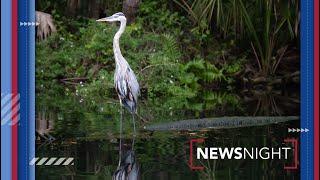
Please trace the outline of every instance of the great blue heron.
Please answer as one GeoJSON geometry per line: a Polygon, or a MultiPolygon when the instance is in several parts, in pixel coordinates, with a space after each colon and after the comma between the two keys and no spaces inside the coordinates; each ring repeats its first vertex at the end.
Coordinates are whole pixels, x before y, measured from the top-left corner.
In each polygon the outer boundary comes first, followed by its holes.
{"type": "MultiPolygon", "coordinates": [[[[134,137],[136,136],[135,123],[134,117],[137,112],[137,106],[138,96],[140,95],[140,91],[139,84],[135,75],[133,71],[128,63],[122,55],[120,49],[119,40],[126,27],[126,21],[127,21],[125,16],[122,12],[118,12],[111,16],[96,20],[99,22],[115,22],[120,21],[120,27],[114,37],[113,42],[113,46],[114,56],[116,64],[116,67],[114,75],[114,85],[119,98],[121,107],[123,107],[124,107],[131,113],[134,131],[134,137]]],[[[119,161],[118,168],[122,167],[121,166],[121,144],[122,124],[123,112],[121,108],[120,127],[120,140],[119,161]]],[[[132,149],[134,145],[134,140],[133,138],[132,149]]]]}
{"type": "Polygon", "coordinates": [[[135,114],[137,109],[137,102],[140,91],[139,84],[135,75],[133,71],[128,63],[122,55],[119,44],[119,40],[126,27],[126,17],[121,11],[110,16],[105,18],[99,19],[96,21],[102,22],[106,21],[107,22],[111,22],[120,21],[120,27],[118,31],[115,35],[113,41],[113,48],[116,66],[114,77],[114,84],[121,104],[128,109],[131,114],[135,114]]]}
{"type": "Polygon", "coordinates": [[[140,95],[140,91],[139,84],[135,75],[133,71],[128,63],[122,55],[120,49],[119,40],[126,27],[126,17],[122,12],[118,12],[108,17],[96,20],[99,22],[113,22],[120,21],[120,27],[114,37],[113,42],[113,48],[116,65],[114,76],[114,85],[120,101],[121,106],[123,106],[132,114],[132,118],[135,132],[135,127],[134,116],[137,110],[137,104],[138,96],[140,95]]]}

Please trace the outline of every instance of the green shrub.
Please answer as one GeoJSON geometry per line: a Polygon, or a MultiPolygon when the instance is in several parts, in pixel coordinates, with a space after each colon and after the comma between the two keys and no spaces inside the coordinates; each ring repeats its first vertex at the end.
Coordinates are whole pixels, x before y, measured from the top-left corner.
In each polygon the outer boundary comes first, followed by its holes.
{"type": "MultiPolygon", "coordinates": [[[[76,39],[67,34],[63,36],[57,34],[45,41],[37,43],[37,77],[39,84],[51,87],[47,82],[66,80],[77,78],[87,79],[81,86],[79,81],[75,82],[71,82],[68,84],[75,84],[79,89],[79,93],[100,95],[107,96],[111,95],[110,91],[113,91],[113,84],[114,60],[112,46],[112,39],[118,27],[111,25],[101,24],[94,22],[90,22],[85,28],[81,28],[76,39]],[[81,90],[85,87],[86,91],[81,90]]],[[[177,43],[174,37],[167,34],[143,33],[139,33],[141,28],[136,24],[127,27],[127,28],[120,41],[122,53],[129,63],[137,75],[142,89],[146,89],[149,97],[175,95],[192,96],[191,90],[188,87],[184,86],[179,77],[187,76],[188,72],[184,72],[183,64],[180,62],[181,56],[177,43]]]]}

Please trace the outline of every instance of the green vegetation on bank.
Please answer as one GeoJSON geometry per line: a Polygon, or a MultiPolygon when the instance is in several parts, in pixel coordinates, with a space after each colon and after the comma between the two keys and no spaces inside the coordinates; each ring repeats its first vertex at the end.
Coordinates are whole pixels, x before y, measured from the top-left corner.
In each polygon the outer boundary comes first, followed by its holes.
{"type": "MultiPolygon", "coordinates": [[[[191,3],[178,0],[174,3],[169,1],[156,1],[148,0],[140,3],[135,21],[127,27],[125,34],[121,39],[122,52],[138,75],[143,88],[148,92],[148,97],[166,95],[181,95],[192,98],[199,90],[206,88],[213,89],[231,89],[245,79],[253,79],[258,77],[271,78],[284,75],[278,69],[282,61],[293,58],[285,55],[298,57],[298,29],[299,22],[297,9],[299,5],[293,2],[276,2],[269,0],[246,1],[238,0],[221,1],[217,0],[195,1],[191,3]]],[[[57,33],[46,40],[37,43],[37,78],[43,85],[49,80],[58,81],[75,78],[83,78],[87,80],[87,86],[93,88],[89,91],[105,91],[100,93],[108,94],[108,89],[112,87],[112,75],[114,66],[112,48],[112,38],[117,29],[115,25],[100,24],[84,16],[68,17],[62,8],[63,2],[55,2],[46,0],[37,6],[45,10],[60,7],[60,10],[51,10],[57,27],[57,33]]],[[[121,11],[121,6],[113,6],[114,11],[121,11]]],[[[289,74],[294,72],[284,72],[289,74]]]]}
{"type": "MultiPolygon", "coordinates": [[[[149,120],[162,122],[180,118],[187,114],[193,117],[199,117],[203,112],[215,109],[233,109],[239,113],[245,113],[237,94],[248,89],[276,89],[284,86],[288,83],[300,83],[296,80],[299,70],[299,3],[291,1],[253,0],[245,1],[241,0],[169,1],[144,0],[140,2],[133,22],[129,24],[120,40],[122,53],[137,75],[142,91],[139,112],[149,120]],[[190,111],[183,114],[179,110],[190,111]]],[[[36,70],[37,85],[36,83],[38,109],[43,111],[47,108],[57,116],[57,132],[73,132],[73,126],[67,131],[68,126],[62,126],[59,130],[59,123],[72,125],[78,124],[79,130],[94,136],[95,131],[85,127],[106,128],[112,124],[97,120],[113,117],[119,109],[113,86],[114,61],[112,47],[112,39],[118,28],[117,24],[95,23],[96,16],[106,16],[122,10],[122,3],[110,0],[82,1],[77,6],[70,0],[58,1],[46,0],[37,2],[37,10],[51,14],[57,31],[46,39],[37,41],[36,52],[37,65],[36,70]],[[95,2],[95,6],[89,4],[95,2]]]]}

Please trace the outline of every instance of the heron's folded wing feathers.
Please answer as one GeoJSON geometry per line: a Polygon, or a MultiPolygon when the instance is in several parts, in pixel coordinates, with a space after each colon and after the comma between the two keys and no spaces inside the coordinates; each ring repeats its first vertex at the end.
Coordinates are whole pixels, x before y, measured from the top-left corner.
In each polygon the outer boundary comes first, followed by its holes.
{"type": "Polygon", "coordinates": [[[128,92],[128,88],[127,83],[125,79],[120,77],[118,80],[117,82],[116,80],[116,89],[119,95],[123,98],[127,96],[128,92]]]}
{"type": "Polygon", "coordinates": [[[128,86],[129,91],[133,97],[135,102],[137,101],[138,97],[140,94],[140,89],[139,84],[135,75],[133,71],[129,68],[128,67],[126,74],[125,79],[126,77],[127,84],[127,88],[128,86]]]}

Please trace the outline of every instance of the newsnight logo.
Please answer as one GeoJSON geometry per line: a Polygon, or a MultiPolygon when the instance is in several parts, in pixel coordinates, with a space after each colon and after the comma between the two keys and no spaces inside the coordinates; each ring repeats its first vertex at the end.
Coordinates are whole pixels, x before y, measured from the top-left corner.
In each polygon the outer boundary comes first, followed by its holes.
{"type": "Polygon", "coordinates": [[[203,170],[204,168],[203,166],[199,166],[195,165],[197,161],[206,160],[239,160],[243,159],[260,160],[267,160],[274,159],[291,161],[292,163],[284,166],[284,170],[291,170],[298,169],[298,143],[297,139],[285,139],[282,147],[267,147],[269,146],[261,147],[198,147],[203,144],[205,140],[203,139],[191,139],[189,143],[190,143],[189,151],[189,167],[193,170],[203,170]]]}
{"type": "Polygon", "coordinates": [[[206,159],[204,160],[213,159],[238,159],[236,160],[243,159],[288,159],[288,154],[291,149],[290,147],[281,147],[277,148],[269,147],[260,147],[262,148],[256,147],[252,148],[234,147],[210,147],[202,148],[198,147],[196,150],[196,159],[200,160],[201,159],[206,159]]]}

